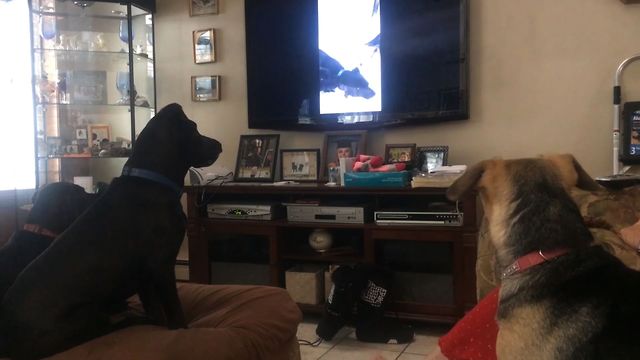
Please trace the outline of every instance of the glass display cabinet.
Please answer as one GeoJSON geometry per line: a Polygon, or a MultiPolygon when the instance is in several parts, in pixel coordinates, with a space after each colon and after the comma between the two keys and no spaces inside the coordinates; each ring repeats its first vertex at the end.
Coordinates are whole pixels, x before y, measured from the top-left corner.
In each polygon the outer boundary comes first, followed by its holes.
{"type": "Polygon", "coordinates": [[[91,188],[99,182],[108,183],[120,174],[125,161],[131,153],[136,136],[154,115],[156,106],[154,52],[153,2],[144,0],[127,2],[52,0],[31,0],[32,19],[34,86],[37,159],[37,186],[59,181],[76,182],[91,188]]]}

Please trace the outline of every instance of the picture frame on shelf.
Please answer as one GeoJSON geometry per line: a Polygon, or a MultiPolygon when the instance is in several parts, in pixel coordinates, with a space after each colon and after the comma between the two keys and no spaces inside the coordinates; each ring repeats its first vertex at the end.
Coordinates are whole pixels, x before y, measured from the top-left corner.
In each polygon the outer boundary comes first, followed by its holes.
{"type": "Polygon", "coordinates": [[[213,14],[214,15],[219,13],[219,0],[189,0],[189,13],[191,17],[196,16],[213,14]]]}
{"type": "Polygon", "coordinates": [[[275,177],[275,171],[280,134],[267,134],[265,135],[241,135],[239,143],[238,153],[234,175],[234,181],[239,182],[273,182],[275,177]]]}
{"type": "Polygon", "coordinates": [[[416,144],[415,143],[411,144],[385,144],[385,153],[384,160],[385,164],[399,163],[412,164],[415,157],[416,151],[416,144]]]}
{"type": "Polygon", "coordinates": [[[315,182],[319,181],[320,159],[320,149],[282,149],[280,152],[280,179],[284,181],[311,182],[315,182]]]}
{"type": "Polygon", "coordinates": [[[442,166],[447,165],[448,159],[448,154],[449,146],[422,146],[417,148],[416,153],[416,170],[423,172],[430,172],[438,166],[442,166]]]}
{"type": "Polygon", "coordinates": [[[324,179],[329,179],[329,168],[334,169],[339,167],[339,157],[355,157],[357,154],[362,153],[366,150],[366,131],[360,130],[353,130],[351,131],[338,131],[326,132],[324,137],[322,157],[323,170],[322,171],[324,179]]]}
{"type": "Polygon", "coordinates": [[[197,30],[193,30],[193,53],[194,63],[198,64],[211,63],[216,61],[215,32],[213,28],[197,30]]]}
{"type": "Polygon", "coordinates": [[[220,101],[220,76],[216,75],[212,75],[210,76],[191,76],[191,85],[192,101],[197,102],[201,102],[220,101]]]}
{"type": "Polygon", "coordinates": [[[85,127],[79,127],[75,129],[75,138],[78,140],[87,140],[88,138],[87,128],[85,127]]]}
{"type": "Polygon", "coordinates": [[[88,134],[91,147],[92,146],[97,146],[99,147],[102,142],[106,140],[107,142],[111,142],[111,129],[110,125],[104,124],[92,124],[88,126],[88,134]]]}
{"type": "Polygon", "coordinates": [[[54,157],[62,155],[64,151],[62,143],[62,138],[58,136],[47,136],[46,138],[47,150],[47,155],[50,157],[54,157]]]}
{"type": "Polygon", "coordinates": [[[67,81],[66,87],[69,99],[69,103],[73,104],[92,105],[103,105],[107,103],[106,71],[82,71],[78,70],[69,72],[66,77],[67,81]]]}

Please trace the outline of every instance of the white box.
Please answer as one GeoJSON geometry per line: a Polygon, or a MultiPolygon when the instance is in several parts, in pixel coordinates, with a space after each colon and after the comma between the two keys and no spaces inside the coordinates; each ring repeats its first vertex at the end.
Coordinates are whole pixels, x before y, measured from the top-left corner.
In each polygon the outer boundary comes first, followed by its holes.
{"type": "Polygon", "coordinates": [[[285,278],[286,288],[294,301],[301,304],[308,304],[315,305],[323,303],[324,287],[324,266],[314,265],[308,265],[297,265],[289,269],[285,273],[285,278]]]}

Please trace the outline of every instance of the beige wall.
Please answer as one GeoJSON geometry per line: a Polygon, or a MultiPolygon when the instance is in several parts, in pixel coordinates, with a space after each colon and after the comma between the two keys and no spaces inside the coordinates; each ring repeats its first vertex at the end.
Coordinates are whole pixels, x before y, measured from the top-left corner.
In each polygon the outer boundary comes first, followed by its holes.
{"type": "MultiPolygon", "coordinates": [[[[511,157],[530,156],[545,152],[569,152],[574,154],[594,177],[611,173],[611,126],[613,110],[611,90],[615,69],[624,58],[640,51],[640,5],[624,5],[618,0],[471,0],[470,34],[471,38],[470,69],[471,116],[469,120],[435,125],[372,131],[368,136],[368,152],[383,153],[385,143],[416,143],[420,145],[450,145],[450,163],[471,163],[493,156],[511,157]]],[[[220,15],[188,17],[188,0],[158,0],[156,20],[157,93],[160,107],[171,102],[180,102],[190,117],[198,122],[201,132],[220,140],[226,148],[218,163],[233,170],[239,135],[266,131],[247,130],[245,54],[244,45],[244,9],[242,0],[221,0],[220,15]],[[215,28],[218,36],[218,61],[212,64],[196,65],[192,61],[191,31],[209,27],[215,28]],[[211,103],[193,103],[190,99],[190,79],[191,75],[222,75],[222,101],[211,103]]],[[[281,132],[281,148],[306,147],[322,147],[322,133],[281,132]]],[[[633,64],[624,76],[623,93],[630,98],[640,99],[640,65],[633,64]],[[637,86],[630,85],[633,79],[637,86]]]]}

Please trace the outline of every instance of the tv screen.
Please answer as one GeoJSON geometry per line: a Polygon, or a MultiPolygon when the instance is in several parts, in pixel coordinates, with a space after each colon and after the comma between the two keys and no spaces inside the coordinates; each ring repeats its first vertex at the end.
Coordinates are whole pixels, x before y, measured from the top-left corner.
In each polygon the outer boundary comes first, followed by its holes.
{"type": "Polygon", "coordinates": [[[249,128],[303,130],[328,129],[362,129],[403,124],[411,124],[468,118],[468,20],[468,0],[245,0],[247,71],[249,128]]]}

